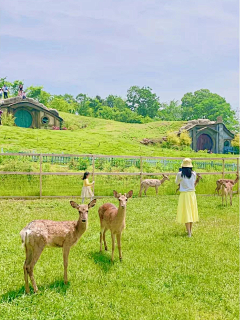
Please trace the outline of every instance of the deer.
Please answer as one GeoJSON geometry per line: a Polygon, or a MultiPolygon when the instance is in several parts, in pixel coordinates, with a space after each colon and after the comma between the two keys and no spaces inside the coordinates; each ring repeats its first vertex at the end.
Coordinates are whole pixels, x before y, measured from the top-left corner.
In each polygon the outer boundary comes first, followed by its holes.
{"type": "MultiPolygon", "coordinates": [[[[202,180],[202,176],[198,173],[196,174],[197,176],[195,183],[195,187],[196,187],[200,180],[201,178],[202,180]]],[[[178,192],[180,188],[180,184],[179,184],[176,190],[176,194],[178,192]]]]}
{"type": "Polygon", "coordinates": [[[25,247],[26,258],[23,266],[25,283],[26,294],[30,292],[28,280],[29,275],[35,294],[38,290],[38,288],[34,279],[33,270],[43,250],[46,246],[51,247],[62,247],[63,251],[64,273],[64,283],[67,284],[68,280],[67,276],[68,258],[71,247],[76,244],[87,228],[88,216],[88,210],[96,205],[96,198],[87,205],[87,204],[78,205],[75,201],[70,201],[71,206],[77,210],[79,214],[79,219],[76,221],[63,221],[41,220],[35,220],[29,223],[26,227],[21,230],[20,234],[23,246],[25,247]]]}
{"type": "Polygon", "coordinates": [[[219,192],[221,189],[223,181],[224,182],[228,183],[228,182],[232,184],[233,186],[238,182],[239,178],[239,174],[237,173],[236,172],[236,176],[235,180],[233,179],[218,179],[216,182],[217,187],[216,188],[214,194],[215,196],[217,191],[218,195],[219,197],[219,192]]]}
{"type": "Polygon", "coordinates": [[[157,179],[146,179],[141,182],[141,184],[139,194],[140,198],[142,195],[143,188],[144,190],[145,196],[149,187],[155,187],[156,192],[156,196],[158,194],[158,190],[159,186],[163,184],[166,180],[170,180],[168,176],[169,175],[162,174],[163,178],[161,180],[157,179]]]}
{"type": "Polygon", "coordinates": [[[232,205],[232,201],[233,189],[232,191],[233,186],[232,182],[227,182],[223,181],[221,184],[222,192],[222,205],[224,205],[224,197],[225,195],[226,207],[227,205],[227,197],[229,194],[230,200],[230,205],[232,205]]]}
{"type": "Polygon", "coordinates": [[[113,190],[114,197],[119,200],[119,204],[118,209],[114,204],[110,203],[106,203],[101,206],[98,211],[100,220],[100,252],[102,252],[102,239],[104,242],[104,246],[106,251],[108,250],[105,235],[107,230],[110,229],[111,233],[112,243],[112,250],[111,261],[114,261],[115,237],[117,237],[117,241],[120,261],[122,261],[121,241],[122,231],[125,229],[126,211],[127,200],[132,197],[133,193],[133,189],[127,193],[122,194],[117,192],[118,191],[113,190]]]}

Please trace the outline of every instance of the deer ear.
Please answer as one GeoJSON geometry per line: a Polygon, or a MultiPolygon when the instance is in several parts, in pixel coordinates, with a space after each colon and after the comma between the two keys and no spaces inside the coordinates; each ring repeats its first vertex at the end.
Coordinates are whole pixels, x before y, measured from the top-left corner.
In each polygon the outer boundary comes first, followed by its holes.
{"type": "Polygon", "coordinates": [[[89,209],[95,206],[97,199],[93,199],[88,205],[88,207],[89,209]]]}
{"type": "Polygon", "coordinates": [[[71,206],[74,208],[78,208],[79,205],[75,202],[74,201],[70,201],[71,206]]]}
{"type": "Polygon", "coordinates": [[[131,198],[133,194],[133,190],[132,190],[130,191],[126,194],[127,199],[128,198],[131,198]]]}
{"type": "Polygon", "coordinates": [[[118,195],[117,191],[113,190],[113,193],[115,198],[119,198],[119,193],[118,195]]]}

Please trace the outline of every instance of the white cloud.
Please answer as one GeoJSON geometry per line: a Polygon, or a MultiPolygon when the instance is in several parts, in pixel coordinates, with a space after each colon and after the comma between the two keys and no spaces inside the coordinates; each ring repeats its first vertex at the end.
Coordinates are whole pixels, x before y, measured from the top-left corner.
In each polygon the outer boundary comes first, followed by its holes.
{"type": "Polygon", "coordinates": [[[2,18],[6,17],[1,27],[0,34],[4,41],[0,54],[6,63],[1,66],[2,73],[12,79],[23,78],[32,84],[43,84],[48,91],[67,91],[75,94],[84,89],[90,94],[104,95],[111,93],[124,95],[129,85],[149,85],[163,100],[178,99],[186,92],[208,87],[219,94],[224,95],[235,108],[238,102],[238,78],[234,75],[238,69],[238,56],[237,52],[238,36],[238,3],[234,0],[146,0],[116,1],[108,0],[76,1],[22,0],[20,4],[15,0],[11,0],[6,6],[2,6],[2,18]]]}

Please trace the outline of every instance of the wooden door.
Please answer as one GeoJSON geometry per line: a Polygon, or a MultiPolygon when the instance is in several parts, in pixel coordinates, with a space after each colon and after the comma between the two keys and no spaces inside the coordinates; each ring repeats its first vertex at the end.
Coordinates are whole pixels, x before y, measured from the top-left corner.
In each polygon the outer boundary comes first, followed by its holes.
{"type": "Polygon", "coordinates": [[[30,128],[29,127],[31,126],[32,122],[32,115],[26,110],[20,109],[19,111],[18,109],[14,115],[15,119],[15,124],[20,127],[30,128]]]}
{"type": "Polygon", "coordinates": [[[197,150],[212,150],[213,146],[213,142],[210,136],[206,134],[203,134],[199,136],[197,142],[197,150]]]}

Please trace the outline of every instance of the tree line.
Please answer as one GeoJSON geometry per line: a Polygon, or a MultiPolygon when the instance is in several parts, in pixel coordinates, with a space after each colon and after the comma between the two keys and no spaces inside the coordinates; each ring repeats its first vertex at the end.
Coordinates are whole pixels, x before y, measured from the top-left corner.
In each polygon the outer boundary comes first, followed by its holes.
{"type": "MultiPolygon", "coordinates": [[[[186,121],[195,119],[204,118],[214,121],[218,116],[222,116],[224,122],[230,130],[238,131],[238,123],[235,111],[231,107],[229,103],[224,98],[217,94],[211,92],[207,89],[202,89],[184,94],[180,102],[176,100],[172,100],[168,103],[160,101],[160,98],[155,94],[151,88],[146,86],[142,87],[137,86],[133,86],[128,89],[126,99],[116,95],[108,95],[105,99],[99,96],[91,97],[83,93],[79,93],[76,97],[67,93],[63,95],[53,95],[45,91],[43,86],[30,86],[25,89],[27,97],[35,99],[49,108],[56,109],[60,111],[87,116],[113,120],[122,122],[135,123],[144,123],[154,121],[186,121]]],[[[19,84],[23,84],[23,81],[17,80],[10,82],[5,78],[0,78],[0,88],[5,84],[9,87],[10,96],[17,96],[19,84]]]]}

